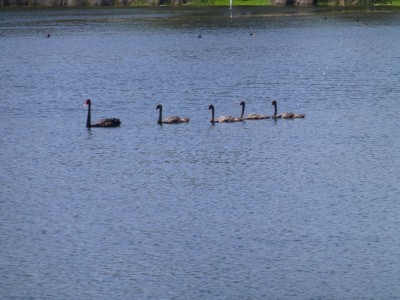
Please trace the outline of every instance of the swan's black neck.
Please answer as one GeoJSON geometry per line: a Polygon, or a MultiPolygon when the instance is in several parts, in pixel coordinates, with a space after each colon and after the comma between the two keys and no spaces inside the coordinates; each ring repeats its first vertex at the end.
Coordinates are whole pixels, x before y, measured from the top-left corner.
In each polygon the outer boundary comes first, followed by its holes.
{"type": "Polygon", "coordinates": [[[275,100],[273,103],[274,109],[274,113],[273,117],[276,118],[277,116],[277,104],[275,100]]]}
{"type": "Polygon", "coordinates": [[[242,109],[240,119],[242,119],[244,115],[245,107],[245,102],[241,102],[240,104],[242,107],[242,109]]]}
{"type": "Polygon", "coordinates": [[[91,128],[91,104],[89,101],[87,104],[88,108],[87,119],[86,126],[87,128],[91,128]]]}
{"type": "Polygon", "coordinates": [[[159,106],[156,108],[159,109],[159,117],[157,123],[157,124],[162,125],[162,108],[163,107],[159,106]]]}
{"type": "Polygon", "coordinates": [[[215,106],[211,105],[210,104],[209,109],[211,109],[211,114],[212,112],[210,124],[211,122],[213,126],[215,122],[214,117],[215,114],[214,107],[215,106]]]}

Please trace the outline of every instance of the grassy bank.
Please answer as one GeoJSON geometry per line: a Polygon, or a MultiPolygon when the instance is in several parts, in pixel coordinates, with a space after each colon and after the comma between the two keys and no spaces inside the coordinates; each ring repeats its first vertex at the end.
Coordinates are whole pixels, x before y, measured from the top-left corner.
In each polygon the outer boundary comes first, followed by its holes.
{"type": "MultiPolygon", "coordinates": [[[[271,5],[271,1],[269,0],[233,0],[234,5],[238,5],[245,6],[245,5],[252,6],[262,6],[271,5]]],[[[229,0],[209,0],[213,2],[213,5],[229,6],[229,0]]]]}
{"type": "MultiPolygon", "coordinates": [[[[229,6],[231,0],[0,0],[0,7],[13,6],[27,6],[31,7],[35,6],[40,7],[57,7],[61,6],[74,7],[84,7],[113,6],[156,6],[161,5],[174,6],[178,6],[182,5],[187,6],[229,6]]],[[[340,4],[349,7],[354,5],[355,2],[359,4],[355,6],[365,6],[369,5],[380,6],[387,6],[400,7],[400,0],[317,0],[317,6],[340,6],[340,4]]],[[[235,7],[240,6],[268,6],[285,3],[285,1],[269,0],[232,0],[235,7]]],[[[294,2],[300,5],[311,5],[312,1],[292,0],[289,2],[294,2]]]]}
{"type": "MultiPolygon", "coordinates": [[[[271,5],[271,1],[269,0],[233,0],[233,4],[236,6],[266,6],[271,5]]],[[[400,0],[388,0],[386,1],[382,0],[380,1],[376,1],[372,4],[375,5],[380,5],[399,6],[400,8],[400,0]]],[[[205,4],[214,5],[229,6],[229,0],[209,0],[204,3],[205,4]]],[[[327,2],[324,1],[324,3],[320,3],[316,5],[331,5],[329,1],[327,2]]],[[[195,1],[191,1],[189,0],[189,3],[192,4],[196,5],[196,0],[195,1]]]]}
{"type": "MultiPolygon", "coordinates": [[[[198,5],[202,6],[203,5],[208,6],[206,5],[215,6],[229,6],[231,0],[186,0],[188,1],[186,5],[191,5],[195,6],[198,5]]],[[[234,6],[268,6],[272,5],[270,0],[232,0],[234,6]]],[[[363,1],[372,1],[372,5],[383,5],[396,6],[400,6],[400,0],[360,0],[363,1]]],[[[317,4],[318,6],[335,5],[337,0],[322,0],[317,4]]]]}

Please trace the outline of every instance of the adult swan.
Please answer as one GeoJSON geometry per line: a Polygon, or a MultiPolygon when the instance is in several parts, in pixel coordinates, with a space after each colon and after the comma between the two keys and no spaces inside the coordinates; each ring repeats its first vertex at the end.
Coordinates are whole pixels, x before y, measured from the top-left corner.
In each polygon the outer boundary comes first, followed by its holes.
{"type": "Polygon", "coordinates": [[[121,122],[120,119],[116,118],[110,118],[102,119],[95,122],[97,123],[91,124],[91,100],[89,99],[87,99],[84,104],[86,106],[88,106],[87,118],[86,125],[87,128],[96,127],[116,127],[120,126],[121,122]]]}
{"type": "Polygon", "coordinates": [[[168,116],[167,118],[163,119],[162,118],[162,112],[163,108],[161,104],[159,104],[156,106],[156,110],[159,110],[159,117],[157,123],[158,124],[162,125],[163,124],[171,124],[186,123],[190,121],[190,119],[188,118],[184,118],[177,116],[168,116]]]}
{"type": "Polygon", "coordinates": [[[274,101],[273,99],[272,104],[274,107],[274,112],[273,117],[274,119],[279,118],[285,119],[300,118],[304,118],[305,116],[305,114],[301,114],[290,112],[285,112],[278,115],[277,112],[277,103],[275,99],[274,101]]]}

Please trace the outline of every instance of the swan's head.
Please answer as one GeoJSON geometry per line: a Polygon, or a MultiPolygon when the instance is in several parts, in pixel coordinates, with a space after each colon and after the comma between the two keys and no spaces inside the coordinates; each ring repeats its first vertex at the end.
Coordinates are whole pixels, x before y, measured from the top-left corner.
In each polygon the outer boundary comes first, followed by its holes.
{"type": "Polygon", "coordinates": [[[239,105],[240,106],[245,106],[245,101],[241,101],[239,105]]]}
{"type": "Polygon", "coordinates": [[[91,105],[91,100],[89,99],[87,99],[84,104],[86,106],[91,105]]]}
{"type": "Polygon", "coordinates": [[[156,107],[156,110],[160,109],[161,110],[162,109],[162,105],[160,104],[159,103],[156,107]]]}
{"type": "Polygon", "coordinates": [[[276,105],[277,104],[276,100],[273,100],[272,103],[272,105],[276,105]]]}
{"type": "Polygon", "coordinates": [[[210,104],[212,105],[209,105],[208,109],[211,110],[215,109],[214,108],[214,105],[210,104]]]}

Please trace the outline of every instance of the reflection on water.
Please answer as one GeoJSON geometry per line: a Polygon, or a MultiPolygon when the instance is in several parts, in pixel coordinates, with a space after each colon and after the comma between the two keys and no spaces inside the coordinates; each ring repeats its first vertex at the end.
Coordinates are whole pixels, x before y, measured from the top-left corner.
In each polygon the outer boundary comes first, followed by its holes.
{"type": "Polygon", "coordinates": [[[309,299],[396,298],[399,293],[398,276],[399,237],[396,233],[399,208],[399,134],[397,128],[399,114],[399,12],[392,8],[334,10],[329,8],[235,8],[231,19],[226,8],[160,8],[55,9],[0,9],[0,42],[2,50],[0,80],[1,141],[0,164],[1,198],[0,299],[126,299],[309,299]],[[307,113],[303,120],[264,120],[211,126],[208,105],[214,103],[217,115],[240,115],[240,100],[246,100],[246,111],[272,115],[272,99],[277,99],[280,110],[307,113]],[[118,128],[85,128],[86,110],[82,104],[87,97],[93,99],[92,120],[113,116],[120,118],[123,124],[118,128]],[[191,117],[190,124],[158,126],[155,108],[158,103],[163,103],[165,115],[176,114],[191,117]]]}

